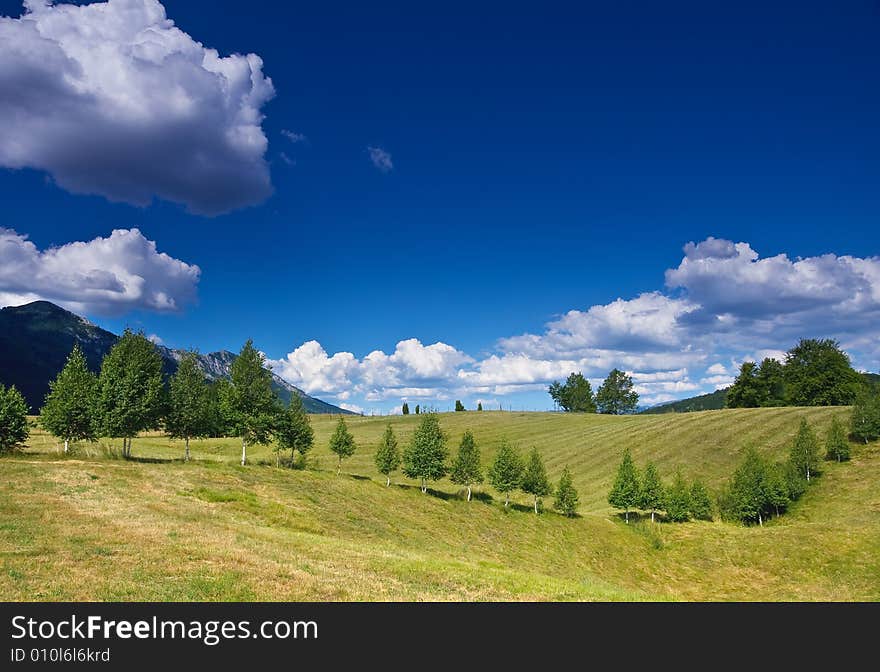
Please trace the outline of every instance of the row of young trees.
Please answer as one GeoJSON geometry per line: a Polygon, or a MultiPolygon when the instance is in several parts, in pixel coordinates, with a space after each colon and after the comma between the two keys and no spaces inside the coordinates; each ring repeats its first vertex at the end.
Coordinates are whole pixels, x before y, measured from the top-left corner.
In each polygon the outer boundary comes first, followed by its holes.
{"type": "Polygon", "coordinates": [[[616,415],[635,412],[639,397],[635,390],[632,377],[615,367],[608,375],[594,395],[589,381],[579,372],[572,372],[565,382],[554,381],[549,387],[548,391],[554,402],[566,412],[600,413],[616,415]]]}
{"type": "MultiPolygon", "coordinates": [[[[460,400],[456,400],[454,410],[457,412],[463,412],[468,411],[464,405],[460,400]]],[[[401,415],[410,415],[410,410],[408,402],[404,402],[401,407],[401,415]]],[[[420,414],[421,410],[420,405],[415,405],[415,415],[420,414]]],[[[476,410],[480,412],[483,411],[482,403],[478,402],[476,410]]]]}

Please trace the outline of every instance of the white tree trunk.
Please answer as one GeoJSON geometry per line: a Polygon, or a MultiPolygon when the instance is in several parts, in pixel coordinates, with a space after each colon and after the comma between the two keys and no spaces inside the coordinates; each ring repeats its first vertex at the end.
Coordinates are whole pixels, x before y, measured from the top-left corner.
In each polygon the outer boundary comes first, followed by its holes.
{"type": "Polygon", "coordinates": [[[807,481],[809,482],[811,476],[810,469],[811,468],[807,467],[806,472],[807,481]]]}
{"type": "Polygon", "coordinates": [[[64,453],[65,455],[68,454],[69,445],[69,441],[70,440],[66,439],[64,441],[64,453]]]}
{"type": "Polygon", "coordinates": [[[628,525],[628,508],[625,512],[625,521],[628,525]]]}
{"type": "Polygon", "coordinates": [[[189,438],[190,437],[186,437],[185,442],[185,462],[188,462],[190,459],[189,438]]]}
{"type": "Polygon", "coordinates": [[[534,510],[537,515],[538,513],[538,496],[536,495],[534,495],[534,510]]]}
{"type": "Polygon", "coordinates": [[[655,521],[655,513],[652,509],[651,516],[651,522],[654,523],[655,521]]]}
{"type": "Polygon", "coordinates": [[[469,484],[467,487],[467,501],[469,502],[471,501],[472,493],[471,487],[469,484]]]}
{"type": "Polygon", "coordinates": [[[508,507],[509,503],[509,493],[505,493],[505,498],[506,496],[505,503],[505,507],[508,507]]]}
{"type": "Polygon", "coordinates": [[[243,438],[242,441],[242,447],[241,466],[245,466],[246,464],[246,442],[243,438]]]}
{"type": "Polygon", "coordinates": [[[758,516],[759,518],[759,524],[762,528],[763,527],[763,523],[762,516],[759,512],[758,516]]]}
{"type": "Polygon", "coordinates": [[[386,474],[386,487],[389,487],[390,485],[390,475],[386,474]]]}

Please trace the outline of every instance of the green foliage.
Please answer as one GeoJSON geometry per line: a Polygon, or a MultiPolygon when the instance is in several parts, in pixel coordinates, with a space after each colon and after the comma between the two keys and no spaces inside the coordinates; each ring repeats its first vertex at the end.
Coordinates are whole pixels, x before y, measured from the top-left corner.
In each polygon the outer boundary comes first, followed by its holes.
{"type": "Polygon", "coordinates": [[[535,513],[539,513],[538,499],[551,493],[552,491],[550,483],[547,476],[543,460],[537,448],[533,448],[530,453],[523,472],[520,487],[524,493],[531,494],[534,498],[534,505],[535,513]]]}
{"type": "Polygon", "coordinates": [[[692,517],[698,520],[712,520],[712,515],[713,509],[711,499],[708,491],[704,485],[700,480],[694,480],[690,490],[690,509],[692,517]]]}
{"type": "Polygon", "coordinates": [[[407,402],[402,403],[402,415],[408,415],[410,414],[410,410],[407,402]]]}
{"type": "Polygon", "coordinates": [[[599,413],[616,415],[634,412],[638,404],[639,394],[635,392],[632,378],[621,370],[614,368],[597,391],[595,400],[599,413]]]}
{"type": "Polygon", "coordinates": [[[294,452],[298,451],[303,459],[314,444],[314,432],[300,396],[294,392],[287,408],[280,410],[276,420],[275,434],[278,450],[291,450],[291,461],[294,461],[294,452]]]}
{"type": "Polygon", "coordinates": [[[348,429],[344,418],[340,417],[338,421],[333,434],[330,439],[329,446],[330,451],[337,455],[338,459],[337,475],[341,468],[342,460],[353,455],[356,449],[356,444],[353,436],[348,429]]]}
{"type": "Polygon", "coordinates": [[[850,460],[850,446],[845,432],[839,419],[835,416],[827,432],[825,445],[826,449],[825,460],[835,460],[839,462],[850,460]]]}
{"type": "Polygon", "coordinates": [[[505,507],[509,505],[509,493],[520,487],[524,466],[521,458],[518,452],[506,439],[502,439],[498,452],[488,473],[489,482],[497,491],[505,495],[505,507]]]}
{"type": "Polygon", "coordinates": [[[78,344],[75,344],[64,367],[55,380],[50,383],[50,389],[40,413],[40,424],[49,432],[65,442],[65,453],[69,442],[84,441],[95,441],[97,433],[95,418],[95,407],[97,384],[97,378],[89,369],[84,355],[78,344]]]}
{"type": "Polygon", "coordinates": [[[466,409],[460,400],[456,400],[455,405],[455,411],[458,412],[462,412],[466,411],[466,409]]]}
{"type": "Polygon", "coordinates": [[[761,391],[761,401],[760,406],[769,407],[786,406],[785,371],[783,364],[774,358],[764,358],[758,367],[756,377],[757,383],[761,391]]]}
{"type": "Polygon", "coordinates": [[[376,453],[375,458],[375,464],[378,472],[386,476],[386,486],[390,485],[390,474],[397,470],[400,466],[401,458],[398,448],[398,442],[393,430],[392,425],[389,423],[386,428],[376,453]]]}
{"type": "Polygon", "coordinates": [[[25,442],[28,438],[30,429],[27,420],[28,405],[21,393],[14,386],[6,387],[0,384],[0,454],[10,451],[25,442]]]}
{"type": "Polygon", "coordinates": [[[638,507],[642,509],[651,511],[653,522],[655,510],[664,508],[664,489],[658,471],[653,463],[649,462],[646,467],[644,476],[642,480],[640,489],[638,507]]]}
{"type": "Polygon", "coordinates": [[[690,490],[680,471],[681,470],[677,470],[672,483],[666,490],[664,498],[664,507],[669,520],[675,522],[685,522],[689,520],[692,506],[690,496],[690,490]]]}
{"type": "Polygon", "coordinates": [[[850,424],[850,430],[853,437],[866,443],[870,440],[880,438],[880,391],[868,389],[864,389],[857,397],[853,406],[850,424]]]}
{"type": "Polygon", "coordinates": [[[626,521],[628,522],[628,514],[630,509],[635,508],[639,505],[641,491],[638,473],[628,448],[626,448],[613,485],[608,498],[609,504],[618,509],[624,509],[626,521]]]}
{"type": "Polygon", "coordinates": [[[422,492],[427,492],[427,480],[438,480],[446,475],[447,471],[446,462],[447,457],[446,438],[440,427],[438,416],[432,412],[423,417],[403,455],[403,472],[407,477],[420,479],[422,492]]]}
{"type": "Polygon", "coordinates": [[[848,405],[853,403],[864,385],[862,379],[851,365],[848,355],[841,350],[837,341],[830,339],[802,339],[795,347],[787,352],[785,366],[785,380],[787,401],[790,405],[803,406],[836,405],[848,405]]]}
{"type": "Polygon", "coordinates": [[[789,460],[808,483],[818,470],[819,460],[819,446],[817,437],[805,418],[801,418],[798,432],[793,442],[789,460]]]}
{"type": "Polygon", "coordinates": [[[589,381],[580,373],[571,373],[564,384],[555,381],[548,388],[549,394],[557,404],[567,412],[596,412],[596,404],[589,381]]]}
{"type": "Polygon", "coordinates": [[[482,403],[478,401],[477,410],[478,411],[482,412],[483,410],[482,403]]]}
{"type": "Polygon", "coordinates": [[[196,353],[187,351],[180,361],[177,370],[169,382],[169,400],[165,423],[166,433],[173,438],[184,439],[186,443],[185,461],[189,459],[189,438],[208,436],[211,429],[211,392],[203,373],[198,365],[196,353]]]}
{"type": "Polygon", "coordinates": [[[466,430],[460,443],[457,455],[454,460],[450,472],[450,479],[453,483],[467,487],[468,491],[468,502],[471,498],[471,485],[484,482],[479,450],[475,442],[473,434],[470,430],[466,430]]]}
{"type": "Polygon", "coordinates": [[[763,486],[765,499],[765,509],[768,513],[772,508],[777,517],[786,510],[792,498],[788,486],[786,474],[786,464],[765,464],[765,473],[763,486]]]}
{"type": "Polygon", "coordinates": [[[790,461],[786,461],[783,466],[782,471],[785,481],[786,487],[786,491],[790,500],[795,501],[801,497],[806,492],[807,482],[802,472],[790,461]]]}
{"type": "Polygon", "coordinates": [[[761,406],[765,395],[758,378],[758,367],[754,362],[746,361],[741,365],[739,373],[727,393],[726,403],[728,408],[751,408],[761,406]]]}
{"type": "Polygon", "coordinates": [[[768,506],[768,500],[766,490],[767,466],[765,461],[755,449],[750,447],[746,451],[743,461],[734,473],[730,487],[731,503],[736,518],[743,522],[749,522],[758,521],[761,525],[768,506]]]}
{"type": "Polygon", "coordinates": [[[556,497],[554,503],[554,507],[559,513],[572,518],[576,515],[579,498],[578,493],[573,484],[572,475],[568,467],[565,467],[556,490],[556,497]]]}
{"type": "Polygon", "coordinates": [[[417,404],[415,407],[415,414],[418,415],[420,414],[420,406],[417,404]]]}
{"type": "Polygon", "coordinates": [[[114,438],[123,438],[123,456],[130,456],[130,440],[141,431],[158,427],[162,412],[163,392],[162,358],[156,348],[141,332],[135,333],[128,329],[103,359],[98,380],[96,403],[101,434],[114,438]]]}

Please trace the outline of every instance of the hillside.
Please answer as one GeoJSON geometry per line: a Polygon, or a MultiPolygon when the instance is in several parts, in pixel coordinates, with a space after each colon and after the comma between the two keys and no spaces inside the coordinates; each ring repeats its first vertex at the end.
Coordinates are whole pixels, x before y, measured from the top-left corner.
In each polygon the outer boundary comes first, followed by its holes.
{"type": "Polygon", "coordinates": [[[306,472],[275,468],[270,447],[252,449],[250,467],[235,467],[238,445],[235,439],[193,442],[194,463],[180,463],[181,445],[155,435],[135,439],[132,462],[112,459],[107,445],[82,446],[74,457],[62,458],[54,439],[35,434],[26,453],[0,459],[0,599],[105,600],[482,600],[489,599],[880,600],[880,452],[877,445],[855,446],[852,464],[823,464],[824,474],[790,513],[760,529],[704,521],[677,525],[624,524],[604,500],[623,448],[630,447],[639,465],[651,458],[668,481],[676,466],[716,487],[728,477],[744,445],[753,444],[769,456],[783,456],[803,415],[821,432],[844,407],[729,410],[670,415],[617,417],[535,413],[474,412],[442,414],[441,423],[453,448],[466,428],[473,430],[487,466],[504,435],[524,450],[536,445],[546,457],[549,475],[555,481],[564,465],[572,469],[581,497],[581,517],[570,521],[550,512],[535,517],[524,494],[516,495],[513,510],[505,511],[488,485],[471,504],[457,496],[458,488],[444,479],[425,495],[398,474],[388,489],[375,472],[372,453],[385,424],[391,422],[404,446],[419,419],[415,416],[386,418],[354,417],[346,420],[360,446],[337,478],[334,457],[326,447],[335,419],[313,415],[317,441],[306,472]]]}
{"type": "MultiPolygon", "coordinates": [[[[21,306],[0,309],[0,384],[15,385],[22,393],[34,412],[41,406],[49,387],[49,383],[62,368],[75,342],[79,343],[92,370],[98,372],[103,357],[115,343],[119,336],[94,325],[85,319],[47,301],[39,301],[21,306]]],[[[273,373],[273,388],[286,404],[294,393],[302,398],[306,410],[311,413],[350,414],[350,412],[310,396],[273,373]]],[[[228,376],[230,366],[237,356],[227,350],[199,355],[199,363],[207,378],[214,380],[228,376]]],[[[163,358],[166,374],[170,375],[176,370],[182,351],[156,346],[163,358]]]]}
{"type": "Polygon", "coordinates": [[[641,411],[642,414],[654,414],[677,413],[723,409],[725,406],[728,387],[711,393],[657,405],[641,411]]]}

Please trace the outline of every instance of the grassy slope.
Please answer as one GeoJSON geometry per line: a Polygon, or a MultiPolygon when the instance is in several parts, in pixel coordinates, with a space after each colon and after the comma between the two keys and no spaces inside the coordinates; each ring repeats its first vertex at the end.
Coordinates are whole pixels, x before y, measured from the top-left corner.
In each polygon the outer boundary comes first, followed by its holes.
{"type": "MultiPolygon", "coordinates": [[[[713,522],[679,525],[621,524],[604,500],[623,446],[629,446],[639,464],[651,458],[668,478],[676,466],[716,487],[731,471],[744,444],[752,443],[768,454],[782,456],[802,414],[822,430],[841,409],[742,409],[681,415],[614,417],[489,412],[442,415],[453,449],[465,428],[473,429],[488,464],[502,435],[524,448],[539,446],[554,480],[566,463],[573,469],[581,496],[583,517],[571,521],[550,513],[537,517],[524,506],[509,512],[488,498],[468,504],[454,496],[456,488],[446,481],[437,483],[434,496],[423,495],[405,479],[386,489],[372,466],[372,453],[388,418],[346,419],[361,447],[337,479],[327,444],[335,419],[313,416],[318,446],[312,454],[313,471],[234,466],[238,448],[234,439],[194,442],[194,464],[129,462],[107,458],[101,446],[83,446],[75,458],[60,458],[54,440],[36,432],[26,453],[0,460],[0,599],[177,599],[181,600],[240,599],[784,599],[829,600],[880,599],[880,455],[877,446],[856,447],[852,464],[826,464],[825,474],[789,514],[760,530],[713,522]]],[[[178,459],[183,447],[159,436],[135,440],[134,456],[158,460],[178,459]]],[[[403,445],[419,419],[411,416],[392,420],[403,445]]],[[[272,459],[268,447],[250,451],[253,461],[272,459]]]]}

